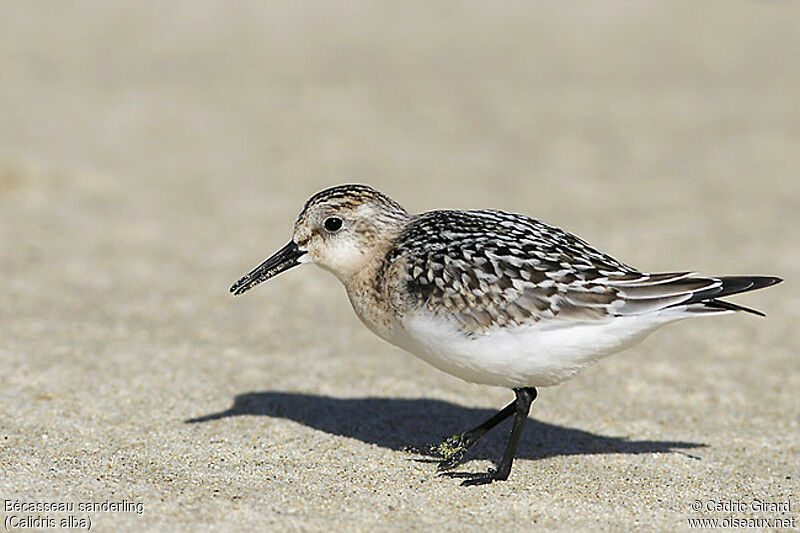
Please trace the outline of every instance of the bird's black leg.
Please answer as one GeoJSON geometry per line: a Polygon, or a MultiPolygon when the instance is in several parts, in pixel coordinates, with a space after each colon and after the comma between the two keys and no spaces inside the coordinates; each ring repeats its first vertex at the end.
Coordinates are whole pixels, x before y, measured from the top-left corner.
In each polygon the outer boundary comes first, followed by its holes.
{"type": "Polygon", "coordinates": [[[442,471],[451,469],[459,465],[463,460],[466,453],[484,434],[515,413],[516,407],[516,400],[502,409],[497,413],[479,425],[467,431],[451,436],[439,444],[418,446],[411,446],[404,448],[410,452],[438,456],[443,458],[438,465],[438,470],[442,471]]]}
{"type": "Polygon", "coordinates": [[[470,473],[466,476],[457,474],[445,474],[454,477],[469,477],[462,482],[462,486],[480,485],[490,483],[497,480],[506,480],[510,473],[516,451],[524,424],[530,411],[530,406],[537,396],[536,388],[531,387],[527,388],[520,388],[514,389],[516,396],[516,400],[513,405],[515,406],[515,419],[506,449],[498,469],[491,469],[485,473],[475,475],[470,473]]]}

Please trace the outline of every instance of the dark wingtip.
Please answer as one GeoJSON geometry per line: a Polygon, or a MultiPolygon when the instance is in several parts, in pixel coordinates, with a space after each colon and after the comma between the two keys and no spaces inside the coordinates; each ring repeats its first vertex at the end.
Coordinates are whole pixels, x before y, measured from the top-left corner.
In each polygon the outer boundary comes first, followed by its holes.
{"type": "Polygon", "coordinates": [[[722,286],[718,290],[717,294],[709,295],[717,298],[727,296],[744,292],[748,292],[772,286],[782,282],[782,278],[771,276],[723,276],[719,278],[722,282],[722,286]]]}
{"type": "Polygon", "coordinates": [[[720,298],[764,288],[778,284],[783,281],[781,278],[773,276],[725,276],[718,278],[723,284],[722,285],[710,291],[700,291],[693,297],[691,303],[697,302],[702,303],[707,307],[732,311],[742,311],[759,316],[763,317],[767,316],[761,311],[719,299],[720,298]]]}
{"type": "Polygon", "coordinates": [[[694,303],[704,302],[750,291],[756,290],[775,285],[783,281],[781,278],[770,276],[722,276],[709,279],[720,281],[719,285],[710,289],[705,289],[694,292],[689,300],[680,303],[675,305],[686,305],[694,303]]]}

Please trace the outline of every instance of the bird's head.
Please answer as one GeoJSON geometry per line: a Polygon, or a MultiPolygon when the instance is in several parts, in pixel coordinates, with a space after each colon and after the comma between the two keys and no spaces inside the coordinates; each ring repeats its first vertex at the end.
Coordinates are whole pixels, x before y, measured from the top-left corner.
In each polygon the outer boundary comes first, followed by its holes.
{"type": "Polygon", "coordinates": [[[295,223],[292,240],[285,246],[233,285],[230,290],[236,296],[266,280],[301,263],[315,263],[345,281],[366,267],[372,260],[384,253],[394,238],[407,222],[409,215],[401,206],[388,197],[370,187],[362,185],[341,185],[324,190],[311,197],[306,203],[295,223]]]}

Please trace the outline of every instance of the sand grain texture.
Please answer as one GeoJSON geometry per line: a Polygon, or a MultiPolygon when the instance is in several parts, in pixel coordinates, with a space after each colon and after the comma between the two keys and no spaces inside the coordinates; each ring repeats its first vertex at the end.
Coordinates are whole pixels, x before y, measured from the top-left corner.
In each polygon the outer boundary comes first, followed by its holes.
{"type": "MultiPolygon", "coordinates": [[[[800,2],[608,2],[595,6],[458,3],[221,3],[205,2],[149,3],[128,2],[4,3],[0,20],[0,343],[0,498],[25,501],[143,501],[144,513],[91,513],[96,530],[503,530],[524,527],[675,530],[690,517],[725,517],[731,513],[692,513],[694,499],[792,501],[795,518],[800,510],[800,359],[798,351],[800,236],[800,2]],[[622,260],[651,271],[694,269],[710,274],[773,274],[788,280],[779,287],[735,299],[766,311],[767,319],[741,315],[678,323],[557,388],[541,390],[509,482],[465,490],[400,450],[404,444],[429,441],[472,425],[511,399],[509,391],[466,385],[383,343],[357,322],[336,279],[310,267],[296,269],[235,300],[226,292],[231,283],[288,239],[295,216],[310,193],[347,180],[370,183],[413,210],[491,207],[523,212],[567,228],[622,260]]],[[[483,469],[503,451],[506,425],[478,448],[464,471],[483,469]]]]}

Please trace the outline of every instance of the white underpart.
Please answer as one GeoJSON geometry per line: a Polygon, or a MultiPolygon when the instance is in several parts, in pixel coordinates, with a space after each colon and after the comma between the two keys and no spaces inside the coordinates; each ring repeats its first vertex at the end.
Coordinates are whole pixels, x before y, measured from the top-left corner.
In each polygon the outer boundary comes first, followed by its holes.
{"type": "Polygon", "coordinates": [[[499,328],[488,333],[470,337],[461,332],[447,320],[424,312],[418,313],[406,320],[403,327],[386,336],[375,330],[381,337],[419,357],[440,370],[469,382],[510,388],[536,386],[551,386],[562,382],[605,356],[618,352],[639,343],[650,333],[664,324],[692,316],[697,316],[676,308],[653,314],[636,316],[615,317],[605,321],[581,323],[539,323],[511,329],[499,328]]]}

